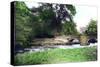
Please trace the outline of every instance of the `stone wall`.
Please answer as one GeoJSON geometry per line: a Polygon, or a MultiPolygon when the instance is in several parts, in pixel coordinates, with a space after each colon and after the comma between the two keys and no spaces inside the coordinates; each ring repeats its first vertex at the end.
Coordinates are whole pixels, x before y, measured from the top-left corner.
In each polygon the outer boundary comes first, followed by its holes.
{"type": "Polygon", "coordinates": [[[80,38],[80,45],[84,46],[87,45],[88,45],[88,36],[84,35],[81,35],[80,38]]]}

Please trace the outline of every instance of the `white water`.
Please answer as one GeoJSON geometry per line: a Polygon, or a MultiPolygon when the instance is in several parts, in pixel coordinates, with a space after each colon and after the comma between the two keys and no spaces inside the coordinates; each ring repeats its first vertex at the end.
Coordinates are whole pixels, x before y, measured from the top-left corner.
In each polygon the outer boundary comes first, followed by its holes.
{"type": "Polygon", "coordinates": [[[88,47],[97,46],[97,43],[92,44],[92,42],[90,45],[84,46],[80,46],[80,44],[75,44],[67,46],[69,45],[59,45],[46,47],[41,46],[35,47],[34,46],[31,48],[27,48],[24,50],[30,51],[28,52],[32,52],[36,51],[34,52],[41,51],[39,52],[52,49],[58,48],[63,49],[68,49],[81,48],[88,47]]]}
{"type": "Polygon", "coordinates": [[[79,48],[89,47],[96,46],[98,44],[96,43],[92,44],[92,42],[90,45],[84,46],[80,46],[80,44],[74,44],[70,46],[65,45],[61,45],[55,46],[58,48],[64,49],[68,49],[79,48]]]}

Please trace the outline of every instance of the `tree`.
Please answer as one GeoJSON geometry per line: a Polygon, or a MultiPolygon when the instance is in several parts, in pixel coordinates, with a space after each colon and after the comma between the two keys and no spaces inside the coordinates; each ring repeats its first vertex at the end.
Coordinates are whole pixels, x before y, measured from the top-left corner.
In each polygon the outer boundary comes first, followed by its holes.
{"type": "Polygon", "coordinates": [[[63,24],[62,33],[65,35],[77,35],[78,33],[76,28],[76,24],[72,22],[66,22],[64,23],[63,24]]]}
{"type": "MultiPolygon", "coordinates": [[[[49,31],[47,30],[52,31],[53,34],[58,33],[60,33],[61,32],[63,27],[62,22],[67,22],[65,23],[70,22],[74,23],[73,18],[73,17],[76,13],[75,7],[71,5],[59,4],[53,4],[45,3],[47,4],[42,3],[40,4],[42,5],[37,8],[33,8],[30,10],[34,13],[37,13],[38,15],[39,18],[40,16],[39,20],[41,20],[41,25],[42,27],[40,28],[46,32],[43,33],[47,32],[49,31]]],[[[74,26],[73,30],[75,28],[74,26]]]]}
{"type": "Polygon", "coordinates": [[[15,23],[16,27],[15,25],[16,29],[16,44],[19,44],[23,46],[24,44],[24,46],[27,45],[28,41],[28,38],[32,29],[31,26],[32,28],[31,23],[31,15],[29,10],[26,6],[24,2],[17,2],[16,0],[15,5],[15,11],[16,9],[15,14],[15,23]]]}
{"type": "Polygon", "coordinates": [[[87,27],[86,31],[85,32],[87,35],[92,36],[96,36],[97,38],[97,21],[95,20],[91,20],[88,26],[87,27]]]}
{"type": "Polygon", "coordinates": [[[67,35],[76,33],[76,28],[75,28],[76,26],[73,20],[73,17],[76,13],[75,7],[71,5],[61,4],[57,4],[41,3],[41,5],[40,6],[36,8],[34,7],[31,9],[28,8],[24,2],[17,2],[16,0],[15,5],[15,11],[16,9],[15,13],[16,29],[16,44],[21,44],[19,45],[25,46],[30,44],[34,38],[41,37],[54,37],[55,35],[55,33],[60,33],[58,34],[62,33],[67,35]],[[65,23],[62,23],[63,22],[65,23]]]}

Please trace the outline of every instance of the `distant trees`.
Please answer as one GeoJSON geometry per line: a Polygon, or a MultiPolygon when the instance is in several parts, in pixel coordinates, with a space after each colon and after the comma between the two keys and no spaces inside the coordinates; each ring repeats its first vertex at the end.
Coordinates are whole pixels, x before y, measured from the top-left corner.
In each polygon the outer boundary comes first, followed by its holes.
{"type": "Polygon", "coordinates": [[[16,23],[15,21],[16,27],[16,44],[20,44],[24,46],[30,43],[34,38],[39,37],[51,37],[55,36],[56,32],[57,33],[60,35],[72,35],[76,33],[77,33],[76,25],[75,24],[73,20],[73,16],[76,14],[76,10],[74,6],[70,5],[62,4],[57,4],[41,3],[39,7],[36,8],[34,7],[30,9],[28,8],[27,7],[24,2],[15,2],[15,19],[16,23]]]}
{"type": "Polygon", "coordinates": [[[91,20],[88,26],[87,27],[86,32],[85,30],[85,34],[87,34],[89,36],[93,36],[97,37],[97,21],[95,20],[91,20]]]}

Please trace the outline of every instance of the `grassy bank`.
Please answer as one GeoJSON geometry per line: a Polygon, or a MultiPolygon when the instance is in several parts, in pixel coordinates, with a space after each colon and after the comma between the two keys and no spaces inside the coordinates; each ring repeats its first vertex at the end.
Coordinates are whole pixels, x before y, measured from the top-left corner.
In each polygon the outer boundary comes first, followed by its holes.
{"type": "Polygon", "coordinates": [[[42,52],[37,52],[29,53],[29,52],[21,54],[17,54],[15,57],[15,63],[14,61],[15,65],[20,65],[35,64],[44,64],[55,63],[59,63],[72,62],[76,62],[89,61],[93,61],[97,60],[97,48],[95,47],[88,47],[86,48],[82,48],[68,49],[54,49],[42,52]]]}

